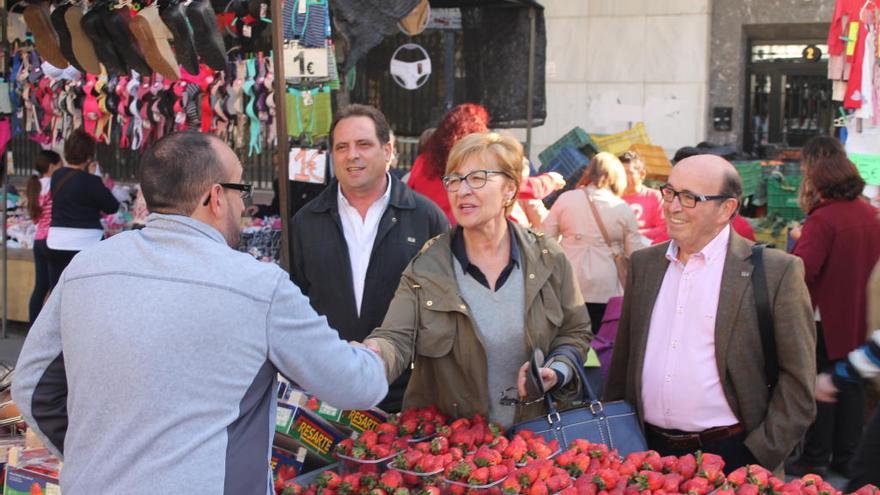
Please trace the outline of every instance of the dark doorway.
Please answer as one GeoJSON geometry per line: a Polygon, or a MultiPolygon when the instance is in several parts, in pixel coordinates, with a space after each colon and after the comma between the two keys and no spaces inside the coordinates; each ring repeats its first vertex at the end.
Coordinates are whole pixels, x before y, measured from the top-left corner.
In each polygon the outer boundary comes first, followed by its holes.
{"type": "Polygon", "coordinates": [[[746,118],[744,124],[744,150],[763,157],[780,148],[800,147],[813,136],[832,133],[834,113],[840,104],[831,100],[832,84],[827,78],[827,62],[826,47],[819,41],[787,42],[774,42],[762,41],[749,43],[749,62],[747,68],[746,118]],[[813,54],[816,48],[823,54],[814,61],[806,60],[805,53],[813,54]]]}

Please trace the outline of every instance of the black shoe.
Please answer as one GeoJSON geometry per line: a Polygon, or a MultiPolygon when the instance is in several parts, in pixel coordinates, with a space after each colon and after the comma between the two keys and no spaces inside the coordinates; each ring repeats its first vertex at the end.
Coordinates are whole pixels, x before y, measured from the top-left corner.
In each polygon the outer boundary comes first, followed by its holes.
{"type": "Polygon", "coordinates": [[[795,462],[786,463],[785,468],[785,474],[790,476],[801,477],[807,474],[815,474],[824,477],[827,475],[828,467],[820,465],[811,465],[799,460],[793,461],[795,462]]]}

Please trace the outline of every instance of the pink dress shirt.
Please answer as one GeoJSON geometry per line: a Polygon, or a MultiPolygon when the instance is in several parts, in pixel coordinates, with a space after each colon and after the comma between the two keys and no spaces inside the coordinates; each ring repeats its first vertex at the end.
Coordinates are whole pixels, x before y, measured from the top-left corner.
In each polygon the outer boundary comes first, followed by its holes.
{"type": "Polygon", "coordinates": [[[715,354],[715,323],[719,300],[721,280],[730,236],[730,228],[726,227],[698,253],[693,254],[685,265],[677,259],[678,247],[674,240],[670,244],[665,257],[670,261],[652,312],[642,375],[642,397],[644,421],[658,427],[693,432],[699,432],[710,428],[733,425],[738,422],[725,397],[720,380],[715,354]]]}

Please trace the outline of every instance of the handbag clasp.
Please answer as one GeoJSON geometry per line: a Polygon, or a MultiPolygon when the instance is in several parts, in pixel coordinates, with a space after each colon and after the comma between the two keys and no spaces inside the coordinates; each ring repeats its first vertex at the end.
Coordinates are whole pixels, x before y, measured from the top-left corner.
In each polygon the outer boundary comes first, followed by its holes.
{"type": "Polygon", "coordinates": [[[554,421],[558,422],[561,421],[561,416],[559,412],[555,411],[547,415],[547,420],[550,425],[551,425],[555,424],[553,419],[555,415],[556,420],[554,421]]]}
{"type": "Polygon", "coordinates": [[[600,414],[604,412],[604,408],[602,403],[599,401],[594,401],[590,403],[589,408],[590,412],[594,415],[596,415],[600,414]]]}

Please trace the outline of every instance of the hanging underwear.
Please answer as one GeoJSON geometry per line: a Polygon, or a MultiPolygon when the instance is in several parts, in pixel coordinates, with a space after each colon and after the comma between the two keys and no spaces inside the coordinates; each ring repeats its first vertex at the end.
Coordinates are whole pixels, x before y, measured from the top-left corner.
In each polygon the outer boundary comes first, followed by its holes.
{"type": "Polygon", "coordinates": [[[100,116],[100,110],[96,96],[93,91],[95,86],[96,76],[92,74],[87,74],[86,79],[86,83],[83,88],[85,99],[83,105],[83,110],[84,128],[86,132],[94,138],[96,134],[97,123],[100,116]]]}
{"type": "Polygon", "coordinates": [[[265,57],[266,76],[264,82],[266,89],[266,103],[268,115],[267,124],[268,133],[267,134],[267,142],[270,147],[274,148],[277,144],[277,130],[275,125],[276,109],[276,104],[274,98],[274,71],[272,63],[272,56],[265,57]]]}
{"type": "Polygon", "coordinates": [[[97,98],[100,114],[97,124],[96,131],[96,140],[101,143],[110,144],[111,140],[112,122],[113,115],[107,105],[107,96],[106,92],[107,78],[107,73],[103,73],[99,76],[95,86],[95,91],[97,94],[97,98]]]}
{"type": "Polygon", "coordinates": [[[254,88],[256,82],[254,78],[256,73],[255,68],[255,60],[251,58],[246,61],[247,67],[247,78],[244,84],[243,89],[248,98],[246,106],[246,116],[250,119],[249,126],[250,136],[248,148],[248,156],[253,156],[254,153],[260,153],[260,123],[258,118],[254,111],[255,102],[256,98],[254,88]]]}
{"type": "Polygon", "coordinates": [[[138,97],[141,84],[140,81],[140,75],[136,72],[132,72],[132,76],[128,84],[127,88],[130,99],[128,109],[132,119],[131,124],[131,142],[130,147],[133,151],[139,149],[143,143],[143,126],[142,119],[140,115],[138,97]]]}

